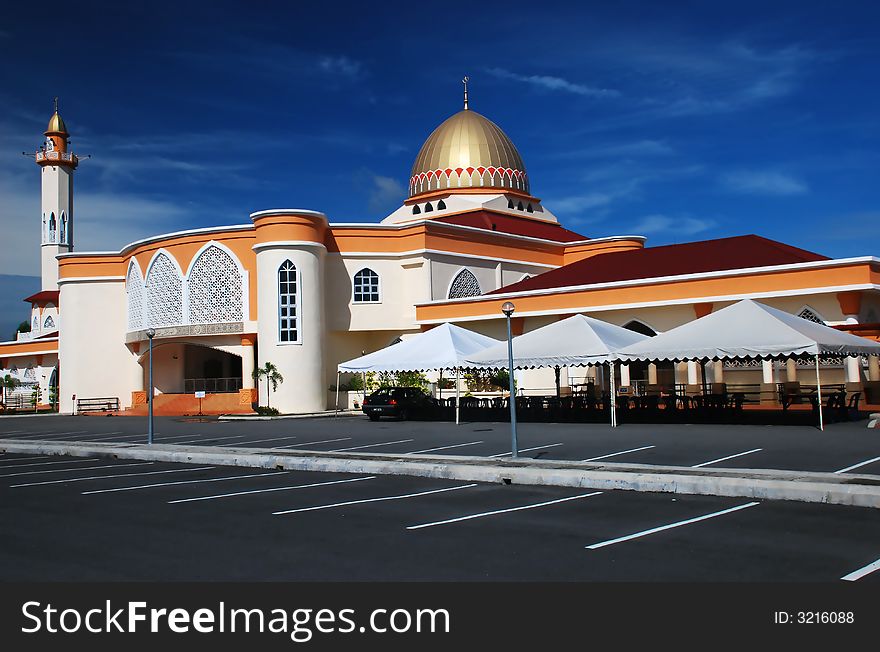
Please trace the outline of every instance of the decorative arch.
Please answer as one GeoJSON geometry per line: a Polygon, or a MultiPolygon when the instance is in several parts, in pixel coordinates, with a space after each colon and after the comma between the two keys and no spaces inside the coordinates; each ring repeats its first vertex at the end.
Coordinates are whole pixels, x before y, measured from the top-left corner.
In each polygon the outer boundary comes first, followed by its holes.
{"type": "Polygon", "coordinates": [[[213,241],[205,244],[193,258],[186,279],[186,285],[188,301],[188,323],[196,324],[240,322],[244,320],[244,294],[245,282],[243,268],[234,253],[222,244],[213,241]]]}
{"type": "Polygon", "coordinates": [[[144,326],[144,321],[145,285],[139,265],[136,259],[132,258],[130,262],[126,278],[128,331],[141,330],[144,326]]]}
{"type": "Polygon", "coordinates": [[[153,257],[148,267],[145,281],[146,313],[146,325],[153,327],[179,325],[183,323],[184,310],[183,299],[183,276],[179,266],[173,256],[164,249],[160,249],[153,257]]]}
{"type": "Polygon", "coordinates": [[[380,279],[378,274],[373,270],[369,268],[363,268],[356,273],[353,278],[353,303],[379,303],[381,299],[380,296],[380,279]]]}
{"type": "Polygon", "coordinates": [[[447,298],[451,299],[468,297],[481,295],[482,291],[479,283],[475,275],[468,268],[464,268],[459,271],[450,284],[447,294],[447,298]]]}
{"type": "Polygon", "coordinates": [[[647,324],[637,319],[633,319],[624,324],[623,328],[651,337],[655,336],[659,333],[647,324]]]}
{"type": "Polygon", "coordinates": [[[55,329],[56,327],[53,317],[49,314],[44,321],[43,326],[43,330],[50,329],[55,329]]]}
{"type": "Polygon", "coordinates": [[[796,315],[806,320],[825,325],[825,321],[819,314],[819,313],[806,304],[801,309],[796,315]]]}

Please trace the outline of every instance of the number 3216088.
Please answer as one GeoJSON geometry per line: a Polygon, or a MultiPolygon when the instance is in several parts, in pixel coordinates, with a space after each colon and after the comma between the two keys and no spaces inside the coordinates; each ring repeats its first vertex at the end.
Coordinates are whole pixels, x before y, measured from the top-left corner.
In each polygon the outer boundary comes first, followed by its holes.
{"type": "Polygon", "coordinates": [[[774,612],[774,624],[781,624],[791,623],[804,624],[850,624],[854,623],[854,612],[847,612],[843,611],[837,612],[807,611],[792,613],[782,611],[774,612]]]}

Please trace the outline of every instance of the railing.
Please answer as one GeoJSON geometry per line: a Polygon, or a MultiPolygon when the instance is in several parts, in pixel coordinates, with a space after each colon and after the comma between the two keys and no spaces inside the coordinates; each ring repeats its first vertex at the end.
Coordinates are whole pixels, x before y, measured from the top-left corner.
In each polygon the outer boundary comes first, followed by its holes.
{"type": "Polygon", "coordinates": [[[45,151],[38,151],[36,154],[36,162],[45,161],[58,161],[77,162],[77,156],[71,152],[45,151]]]}
{"type": "Polygon", "coordinates": [[[231,378],[203,378],[185,379],[185,393],[193,393],[197,391],[204,391],[208,393],[234,393],[239,391],[242,387],[242,377],[233,377],[231,378]]]}

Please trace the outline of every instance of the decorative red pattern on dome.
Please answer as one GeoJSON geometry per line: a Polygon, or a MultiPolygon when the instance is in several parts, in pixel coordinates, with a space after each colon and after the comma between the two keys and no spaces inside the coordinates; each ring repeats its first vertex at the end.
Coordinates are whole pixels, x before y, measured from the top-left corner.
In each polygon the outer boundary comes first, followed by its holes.
{"type": "Polygon", "coordinates": [[[472,167],[451,169],[440,169],[421,172],[410,179],[410,196],[414,196],[424,192],[456,188],[483,187],[488,188],[497,187],[528,191],[528,177],[524,171],[509,168],[480,166],[476,168],[472,167]],[[478,183],[472,183],[472,176],[475,171],[480,178],[478,183]],[[467,183],[463,184],[462,179],[467,172],[467,183]],[[444,175],[446,180],[445,185],[441,184],[441,179],[444,175]],[[457,178],[453,179],[453,173],[457,174],[457,178]]]}

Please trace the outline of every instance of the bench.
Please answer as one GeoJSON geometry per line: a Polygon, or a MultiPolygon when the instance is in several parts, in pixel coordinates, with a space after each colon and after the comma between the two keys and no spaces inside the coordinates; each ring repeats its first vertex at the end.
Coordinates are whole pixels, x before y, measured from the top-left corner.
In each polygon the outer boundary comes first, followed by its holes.
{"type": "Polygon", "coordinates": [[[76,400],[76,413],[79,414],[87,412],[104,411],[119,411],[119,401],[118,397],[106,397],[104,398],[88,398],[76,400]]]}

